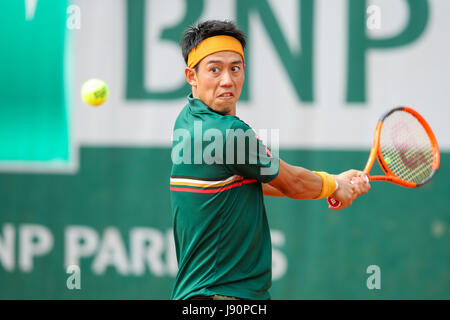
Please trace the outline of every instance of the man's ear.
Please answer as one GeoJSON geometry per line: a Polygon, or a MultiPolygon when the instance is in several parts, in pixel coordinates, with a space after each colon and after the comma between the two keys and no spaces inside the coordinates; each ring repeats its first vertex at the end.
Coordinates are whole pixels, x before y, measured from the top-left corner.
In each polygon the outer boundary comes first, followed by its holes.
{"type": "Polygon", "coordinates": [[[187,67],[185,69],[185,73],[186,81],[193,87],[195,87],[197,84],[197,79],[195,69],[187,67]]]}

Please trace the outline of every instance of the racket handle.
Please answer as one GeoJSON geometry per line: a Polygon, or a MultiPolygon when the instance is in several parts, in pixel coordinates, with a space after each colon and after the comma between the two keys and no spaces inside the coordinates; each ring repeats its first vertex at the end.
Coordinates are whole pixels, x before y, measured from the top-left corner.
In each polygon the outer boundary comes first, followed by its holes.
{"type": "Polygon", "coordinates": [[[341,205],[340,201],[333,199],[335,198],[329,197],[328,198],[328,204],[333,208],[337,208],[341,205]]]}
{"type": "MultiPolygon", "coordinates": [[[[331,197],[328,197],[328,204],[333,208],[338,208],[341,204],[341,202],[331,197]]],[[[365,174],[364,176],[367,182],[369,182],[370,181],[368,176],[365,174]]],[[[353,181],[349,181],[352,183],[353,185],[353,181]]]]}
{"type": "Polygon", "coordinates": [[[328,205],[329,203],[330,207],[335,208],[339,208],[341,204],[341,202],[337,200],[332,198],[333,197],[328,197],[328,205]]]}

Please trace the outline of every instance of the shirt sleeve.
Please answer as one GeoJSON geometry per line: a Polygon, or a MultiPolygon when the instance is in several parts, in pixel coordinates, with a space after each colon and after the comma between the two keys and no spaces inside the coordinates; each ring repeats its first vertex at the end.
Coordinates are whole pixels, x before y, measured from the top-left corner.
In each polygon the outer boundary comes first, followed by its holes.
{"type": "Polygon", "coordinates": [[[232,173],[248,178],[252,178],[264,183],[270,182],[277,177],[279,170],[279,161],[278,152],[271,153],[271,151],[258,136],[251,127],[237,118],[232,124],[231,128],[227,130],[224,149],[224,158],[226,168],[232,173]]]}

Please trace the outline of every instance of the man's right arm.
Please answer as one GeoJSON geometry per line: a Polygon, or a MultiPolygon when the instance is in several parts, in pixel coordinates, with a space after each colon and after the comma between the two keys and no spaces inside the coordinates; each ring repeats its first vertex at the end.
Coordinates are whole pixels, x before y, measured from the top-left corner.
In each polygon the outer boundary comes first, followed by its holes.
{"type": "MultiPolygon", "coordinates": [[[[301,167],[289,165],[289,164],[280,159],[278,176],[273,180],[268,183],[288,197],[297,200],[314,199],[318,197],[322,190],[322,181],[321,177],[311,171],[301,167]]],[[[333,175],[334,179],[338,182],[339,187],[332,196],[337,200],[341,202],[340,210],[352,204],[353,200],[370,189],[370,185],[363,179],[357,180],[357,183],[352,183],[351,179],[363,175],[363,172],[355,170],[350,170],[338,175],[333,175]]]]}

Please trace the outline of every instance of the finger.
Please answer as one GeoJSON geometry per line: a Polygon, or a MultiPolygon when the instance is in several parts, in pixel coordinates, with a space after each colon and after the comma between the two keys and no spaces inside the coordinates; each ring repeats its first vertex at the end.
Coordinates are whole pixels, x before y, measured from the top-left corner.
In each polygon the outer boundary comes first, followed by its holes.
{"type": "Polygon", "coordinates": [[[367,176],[364,175],[362,176],[358,176],[360,177],[354,178],[352,179],[352,183],[359,185],[363,185],[365,186],[369,185],[368,179],[364,178],[367,176]]]}
{"type": "Polygon", "coordinates": [[[365,183],[369,183],[370,180],[369,179],[367,175],[363,172],[362,173],[358,178],[362,181],[361,182],[365,183]]]}
{"type": "Polygon", "coordinates": [[[356,191],[358,195],[359,196],[366,193],[370,190],[370,184],[366,182],[363,182],[359,184],[354,185],[357,187],[356,191]]]}
{"type": "Polygon", "coordinates": [[[365,173],[362,171],[353,169],[351,170],[352,176],[357,177],[359,177],[363,175],[365,173]]]}
{"type": "Polygon", "coordinates": [[[363,193],[366,193],[370,190],[371,186],[369,183],[366,183],[363,187],[363,193]]]}
{"type": "Polygon", "coordinates": [[[351,181],[354,185],[355,183],[357,184],[362,182],[362,180],[360,176],[356,176],[358,177],[353,177],[351,181]]]}

